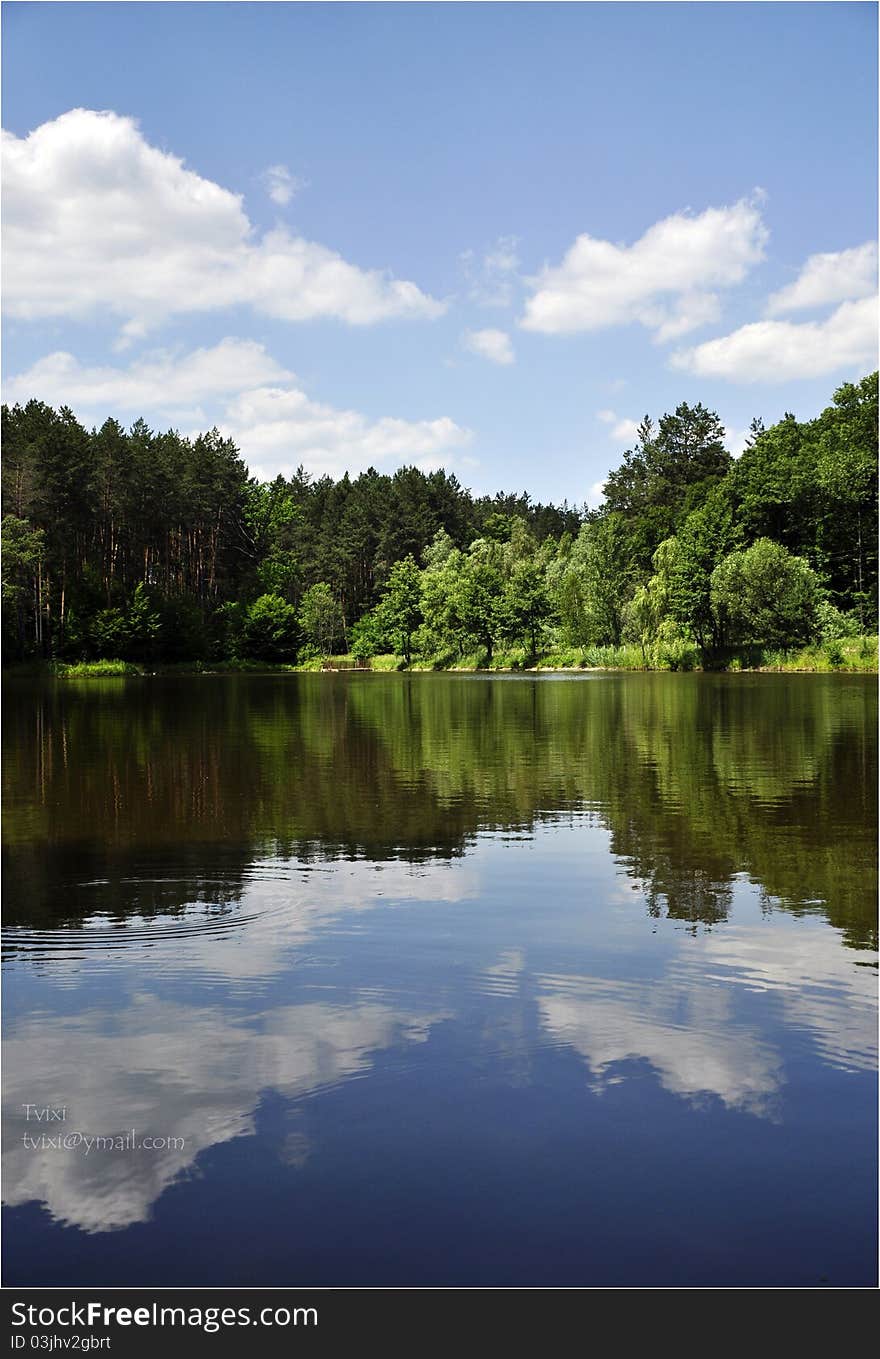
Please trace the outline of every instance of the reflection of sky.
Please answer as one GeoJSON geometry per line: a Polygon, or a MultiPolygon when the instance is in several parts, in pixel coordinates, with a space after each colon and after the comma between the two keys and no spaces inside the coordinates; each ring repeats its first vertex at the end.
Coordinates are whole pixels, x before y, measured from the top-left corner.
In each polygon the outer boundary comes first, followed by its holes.
{"type": "Polygon", "coordinates": [[[734,1018],[729,996],[713,987],[672,980],[636,984],[592,978],[556,976],[540,979],[541,992],[539,1002],[542,1024],[555,1041],[573,1048],[588,1063],[598,1093],[608,1081],[623,1078],[613,1073],[617,1064],[638,1058],[650,1062],[665,1090],[691,1100],[706,1094],[717,1095],[727,1106],[768,1115],[772,1098],[783,1080],[780,1054],[734,1018]]]}
{"type": "Polygon", "coordinates": [[[291,1100],[368,1071],[372,1052],[401,1042],[423,1042],[431,1025],[445,1016],[395,1013],[390,1007],[368,1002],[346,1006],[318,1003],[272,1009],[263,1014],[231,1016],[218,1009],[166,1005],[147,992],[137,995],[123,1015],[86,1010],[62,1029],[46,1028],[39,1018],[6,1041],[4,1096],[6,1143],[4,1175],[9,1204],[40,1200],[55,1218],[90,1231],[106,1231],[147,1219],[153,1201],[210,1146],[254,1132],[254,1113],[262,1092],[270,1089],[291,1100]],[[21,1144],[22,1134],[73,1132],[109,1136],[133,1128],[141,1134],[185,1138],[182,1150],[126,1153],[49,1150],[37,1153],[21,1144]],[[68,1107],[65,1125],[25,1121],[25,1102],[68,1107]]]}
{"type": "Polygon", "coordinates": [[[772,927],[747,927],[735,923],[701,940],[702,963],[708,974],[724,983],[778,996],[786,1024],[810,1034],[824,1062],[842,1069],[875,1070],[877,1063],[877,995],[875,963],[877,955],[866,951],[855,956],[851,951],[829,945],[828,928],[817,918],[797,920],[781,915],[773,919],[772,927]]]}
{"type": "MultiPolygon", "coordinates": [[[[400,863],[341,862],[308,871],[270,859],[252,866],[239,909],[221,919],[197,906],[171,920],[133,921],[127,929],[101,922],[37,940],[38,952],[14,957],[10,968],[16,1013],[7,1021],[4,1098],[8,1121],[5,1180],[9,1203],[44,1202],[54,1219],[98,1233],[148,1219],[152,1206],[170,1183],[197,1172],[197,1159],[207,1148],[254,1135],[260,1100],[270,1090],[289,1102],[350,1085],[352,1156],[357,1146],[357,1079],[368,1081],[382,1055],[405,1050],[408,1068],[430,1082],[463,1091],[480,1063],[498,1079],[527,1085],[560,1052],[576,1058],[568,1076],[590,1098],[602,1097],[647,1063],[659,1087],[701,1116],[712,1099],[720,1109],[785,1124],[792,1056],[847,1073],[875,1067],[876,998],[869,954],[847,950],[824,919],[762,913],[758,888],[738,879],[730,921],[694,932],[679,921],[648,919],[642,894],[609,857],[607,833],[582,817],[545,826],[529,838],[480,835],[466,860],[409,867],[400,863]],[[183,1151],[135,1154],[32,1152],[20,1146],[24,1102],[69,1106],[69,1127],[104,1136],[127,1128],[187,1139],[183,1151]],[[439,1029],[461,1032],[456,1066],[435,1056],[439,1029]]],[[[309,1156],[297,1133],[282,1154],[293,1168],[309,1156]]]]}
{"type": "MultiPolygon", "coordinates": [[[[782,1056],[743,1010],[742,993],[775,1001],[777,1026],[808,1038],[823,1063],[844,1070],[875,1070],[877,1063],[877,997],[874,955],[843,949],[825,922],[814,917],[799,920],[781,913],[770,918],[734,920],[690,938],[679,933],[680,948],[662,976],[636,982],[592,976],[548,975],[538,978],[541,1021],[556,1042],[569,1045],[586,1060],[597,1089],[618,1076],[613,1068],[628,1059],[647,1059],[668,1091],[692,1099],[707,1094],[717,1095],[727,1106],[773,1116],[773,1098],[785,1079],[782,1056]]],[[[737,915],[755,914],[753,892],[740,883],[737,915]]]]}

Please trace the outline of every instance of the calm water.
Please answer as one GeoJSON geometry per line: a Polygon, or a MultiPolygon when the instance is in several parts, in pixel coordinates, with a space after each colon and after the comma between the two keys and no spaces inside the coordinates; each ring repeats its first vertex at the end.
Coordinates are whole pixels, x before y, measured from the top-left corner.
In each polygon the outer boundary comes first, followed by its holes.
{"type": "Polygon", "coordinates": [[[4,723],[6,1284],[871,1284],[876,1272],[875,680],[856,676],[585,675],[532,677],[309,675],[6,684],[4,723]],[[93,1137],[175,1139],[165,1149],[85,1145],[93,1137]],[[79,1146],[38,1142],[80,1132],[79,1146]],[[38,1120],[44,1108],[67,1109],[64,1120],[38,1120]]]}

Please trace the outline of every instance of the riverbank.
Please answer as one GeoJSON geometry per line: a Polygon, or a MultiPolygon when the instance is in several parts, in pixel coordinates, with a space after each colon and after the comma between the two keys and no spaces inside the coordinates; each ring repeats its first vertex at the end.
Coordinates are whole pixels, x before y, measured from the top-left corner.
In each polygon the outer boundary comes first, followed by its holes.
{"type": "MultiPolygon", "coordinates": [[[[662,659],[646,657],[638,646],[570,648],[548,652],[536,659],[522,649],[497,652],[490,661],[480,652],[462,656],[445,655],[414,659],[408,667],[402,656],[390,654],[372,657],[368,667],[372,673],[482,672],[487,673],[513,673],[567,671],[706,671],[734,673],[878,673],[878,637],[868,636],[831,641],[795,650],[780,651],[756,646],[730,651],[706,664],[696,649],[662,659]]],[[[197,661],[162,664],[116,660],[70,662],[58,661],[37,661],[9,667],[4,673],[13,676],[49,676],[59,678],[98,678],[239,673],[279,674],[354,670],[357,663],[351,654],[332,657],[311,659],[297,664],[272,663],[255,660],[197,661]]]]}

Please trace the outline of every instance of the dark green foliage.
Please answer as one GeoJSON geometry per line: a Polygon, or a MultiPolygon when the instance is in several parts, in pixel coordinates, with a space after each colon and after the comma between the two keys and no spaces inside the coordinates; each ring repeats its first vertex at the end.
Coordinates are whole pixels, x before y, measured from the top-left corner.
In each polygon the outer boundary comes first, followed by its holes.
{"type": "Polygon", "coordinates": [[[701,404],[691,407],[682,402],[673,414],[663,416],[656,427],[647,415],[639,428],[637,446],[625,454],[622,466],[610,475],[605,485],[606,509],[623,515],[630,535],[630,553],[633,566],[643,574],[649,571],[653,554],[660,542],[672,535],[690,512],[700,507],[710,492],[729,472],[733,460],[724,447],[724,430],[716,414],[705,409],[701,404]]]}
{"type": "Polygon", "coordinates": [[[646,664],[692,665],[700,652],[707,663],[739,641],[780,647],[863,636],[877,625],[877,374],[840,387],[822,415],[804,424],[789,415],[768,429],[756,418],[741,459],[731,460],[717,415],[702,406],[683,403],[656,423],[645,417],[636,444],[606,481],[606,505],[593,512],[533,503],[527,493],[474,497],[447,472],[404,467],[390,476],[371,469],[355,478],[312,478],[303,470],[263,485],[250,476],[234,445],[215,430],[191,439],[136,423],[127,431],[114,419],[88,433],[66,407],[57,412],[38,401],[3,409],[3,634],[5,658],[152,662],[328,656],[350,649],[359,658],[386,652],[439,665],[466,656],[490,663],[501,645],[522,649],[518,663],[556,648],[619,648],[624,641],[637,643],[646,664]]]}
{"type": "Polygon", "coordinates": [[[303,598],[299,612],[298,621],[306,638],[314,651],[323,656],[334,654],[344,642],[344,620],[341,608],[329,584],[320,582],[308,588],[303,598]]]}
{"type": "Polygon", "coordinates": [[[2,545],[3,567],[2,595],[4,650],[22,656],[29,654],[38,643],[41,624],[41,585],[42,565],[45,549],[45,537],[43,529],[32,529],[27,521],[9,513],[2,521],[2,545]]]}
{"type": "Polygon", "coordinates": [[[247,658],[272,662],[286,662],[291,663],[295,662],[300,636],[296,608],[277,595],[264,593],[249,606],[244,617],[241,633],[240,646],[242,655],[247,658]]]}
{"type": "Polygon", "coordinates": [[[716,567],[740,542],[740,533],[735,523],[729,488],[721,482],[710,491],[702,507],[688,515],[676,537],[677,551],[669,579],[669,614],[682,629],[689,629],[701,648],[707,650],[725,645],[722,624],[712,606],[711,591],[712,574],[716,567]]]}
{"type": "Polygon", "coordinates": [[[846,383],[835,392],[833,404],[814,420],[800,425],[791,414],[769,430],[761,430],[734,468],[729,480],[746,542],[768,536],[804,558],[820,573],[834,603],[844,611],[856,609],[863,631],[877,626],[877,373],[856,384],[846,383]]]}

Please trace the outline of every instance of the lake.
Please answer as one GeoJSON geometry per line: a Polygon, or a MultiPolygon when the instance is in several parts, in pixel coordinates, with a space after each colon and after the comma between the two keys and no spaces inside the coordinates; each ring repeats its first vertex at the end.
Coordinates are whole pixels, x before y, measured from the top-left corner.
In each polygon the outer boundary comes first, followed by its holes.
{"type": "Polygon", "coordinates": [[[4,713],[5,1277],[6,1285],[494,1284],[499,1285],[869,1285],[876,1282],[876,678],[853,675],[592,675],[261,675],[6,683],[4,713]]]}

